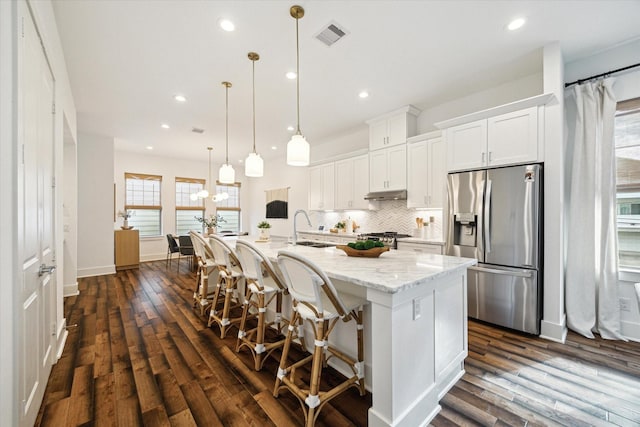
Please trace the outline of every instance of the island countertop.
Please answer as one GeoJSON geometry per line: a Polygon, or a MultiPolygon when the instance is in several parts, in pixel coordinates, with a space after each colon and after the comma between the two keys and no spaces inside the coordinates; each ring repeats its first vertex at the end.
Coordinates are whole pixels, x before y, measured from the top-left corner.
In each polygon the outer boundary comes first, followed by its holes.
{"type": "Polygon", "coordinates": [[[464,269],[477,263],[475,259],[448,256],[432,254],[421,254],[410,251],[402,251],[392,250],[383,253],[377,258],[349,257],[341,250],[334,247],[320,248],[314,248],[303,246],[296,246],[282,242],[256,242],[254,236],[243,236],[239,239],[245,239],[254,244],[268,257],[274,262],[277,258],[278,251],[285,250],[298,254],[308,258],[324,270],[331,279],[338,279],[387,293],[397,293],[431,281],[436,280],[453,272],[464,269]]]}

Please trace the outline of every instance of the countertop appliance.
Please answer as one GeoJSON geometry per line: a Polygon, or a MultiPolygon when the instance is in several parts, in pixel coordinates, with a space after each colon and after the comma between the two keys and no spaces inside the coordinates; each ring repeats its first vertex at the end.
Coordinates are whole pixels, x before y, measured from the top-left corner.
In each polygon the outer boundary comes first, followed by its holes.
{"type": "Polygon", "coordinates": [[[449,203],[445,254],[478,259],[478,265],[468,268],[468,316],[494,324],[533,334],[539,335],[542,309],[543,227],[543,169],[541,163],[448,174],[447,187],[449,203]]]}
{"type": "Polygon", "coordinates": [[[397,249],[397,238],[408,237],[412,237],[407,234],[402,234],[395,232],[390,232],[386,232],[366,233],[357,235],[355,240],[370,240],[383,241],[384,245],[389,247],[393,249],[397,249]]]}

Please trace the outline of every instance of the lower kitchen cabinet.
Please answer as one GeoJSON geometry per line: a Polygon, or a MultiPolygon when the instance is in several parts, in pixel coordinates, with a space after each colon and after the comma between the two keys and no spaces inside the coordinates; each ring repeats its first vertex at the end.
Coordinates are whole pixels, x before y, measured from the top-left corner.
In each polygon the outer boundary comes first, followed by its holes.
{"type": "Polygon", "coordinates": [[[116,270],[120,270],[134,268],[139,268],[139,230],[115,230],[115,264],[116,270]]]}
{"type": "Polygon", "coordinates": [[[436,244],[422,243],[406,242],[398,241],[397,246],[398,250],[412,251],[416,252],[421,253],[442,254],[444,246],[436,244]]]}

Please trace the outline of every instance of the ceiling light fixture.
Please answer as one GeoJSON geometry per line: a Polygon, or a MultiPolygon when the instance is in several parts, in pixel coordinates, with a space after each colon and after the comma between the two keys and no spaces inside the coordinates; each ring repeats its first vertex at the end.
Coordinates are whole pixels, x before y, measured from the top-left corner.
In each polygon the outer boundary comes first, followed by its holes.
{"type": "Polygon", "coordinates": [[[360,92],[358,96],[363,99],[368,97],[369,95],[370,94],[366,91],[361,91],[363,92],[360,92]]]}
{"type": "Polygon", "coordinates": [[[253,116],[253,150],[246,159],[245,166],[245,175],[248,177],[263,177],[264,163],[260,155],[256,151],[256,128],[255,97],[255,62],[259,60],[260,58],[259,54],[255,52],[249,52],[248,57],[252,62],[252,86],[253,94],[252,98],[253,116]]]}
{"type": "MultiPolygon", "coordinates": [[[[206,187],[196,193],[192,193],[189,198],[193,201],[200,199],[205,199],[209,196],[209,192],[206,187]]],[[[214,147],[207,147],[208,153],[208,184],[210,187],[212,182],[211,167],[211,153],[214,147]]]]}
{"type": "Polygon", "coordinates": [[[287,129],[289,131],[293,131],[296,129],[292,126],[288,126],[287,129]]]}
{"type": "Polygon", "coordinates": [[[525,24],[526,20],[523,18],[518,18],[513,20],[508,24],[507,28],[511,31],[512,31],[516,30],[520,28],[525,24]]]}
{"type": "Polygon", "coordinates": [[[161,124],[161,128],[165,129],[169,129],[171,127],[168,124],[164,123],[165,124],[161,124]]]}
{"type": "Polygon", "coordinates": [[[271,149],[273,150],[277,150],[277,146],[272,146],[271,149]]]}
{"type": "Polygon", "coordinates": [[[221,85],[225,86],[226,96],[226,101],[225,105],[226,111],[226,122],[225,126],[226,144],[226,154],[225,163],[220,167],[219,174],[219,182],[226,184],[233,184],[235,181],[235,172],[233,168],[229,163],[228,158],[228,89],[233,85],[229,82],[225,81],[221,85]]]}
{"type": "Polygon", "coordinates": [[[291,80],[296,79],[297,75],[295,72],[291,71],[286,73],[286,77],[291,80]]]}
{"type": "Polygon", "coordinates": [[[149,150],[153,150],[153,146],[146,146],[146,149],[149,150]]]}
{"type": "Polygon", "coordinates": [[[174,95],[174,100],[181,103],[186,102],[187,99],[186,98],[184,95],[176,94],[178,95],[174,95]]]}
{"type": "Polygon", "coordinates": [[[227,19],[221,19],[219,22],[219,26],[225,31],[230,32],[235,30],[235,24],[231,21],[227,19]]]}
{"type": "Polygon", "coordinates": [[[297,105],[297,126],[296,133],[287,144],[287,164],[293,166],[309,166],[310,149],[309,144],[301,133],[300,126],[300,104],[299,100],[300,96],[299,61],[299,35],[298,22],[304,15],[304,10],[301,6],[295,5],[290,8],[290,14],[296,21],[296,71],[297,77],[296,81],[297,105]]]}

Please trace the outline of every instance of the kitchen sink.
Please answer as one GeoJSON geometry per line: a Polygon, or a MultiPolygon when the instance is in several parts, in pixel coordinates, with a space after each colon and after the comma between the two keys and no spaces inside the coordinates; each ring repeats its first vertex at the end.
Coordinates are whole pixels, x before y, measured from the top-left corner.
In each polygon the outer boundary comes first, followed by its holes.
{"type": "Polygon", "coordinates": [[[335,244],[327,243],[313,242],[307,241],[304,241],[300,242],[296,242],[296,245],[309,246],[307,247],[320,248],[332,247],[336,246],[335,244]]]}

